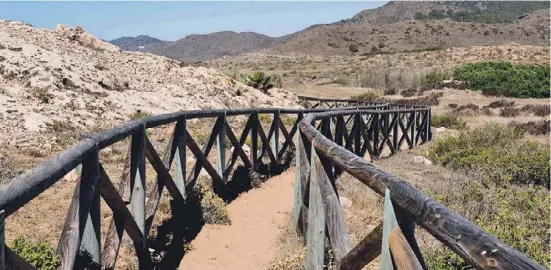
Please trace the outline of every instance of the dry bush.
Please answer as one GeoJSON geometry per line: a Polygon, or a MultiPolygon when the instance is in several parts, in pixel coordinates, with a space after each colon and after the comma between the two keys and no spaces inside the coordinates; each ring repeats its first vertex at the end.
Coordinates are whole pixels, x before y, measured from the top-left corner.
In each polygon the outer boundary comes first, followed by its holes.
{"type": "Polygon", "coordinates": [[[545,135],[550,133],[550,120],[541,120],[543,121],[539,121],[535,122],[533,121],[522,123],[516,122],[514,121],[509,124],[510,126],[514,127],[517,131],[534,135],[545,135]]]}
{"type": "Polygon", "coordinates": [[[448,107],[451,109],[457,109],[458,108],[458,104],[454,103],[450,103],[449,105],[448,103],[448,107]]]}
{"type": "Polygon", "coordinates": [[[469,104],[459,106],[456,110],[459,111],[470,109],[469,110],[477,111],[479,110],[479,106],[472,103],[467,103],[469,104]]]}
{"type": "Polygon", "coordinates": [[[537,116],[543,116],[541,117],[549,116],[551,111],[551,107],[548,104],[542,105],[529,104],[522,107],[521,110],[525,112],[530,112],[537,116]]]}
{"type": "Polygon", "coordinates": [[[437,93],[432,93],[428,96],[425,96],[413,99],[409,99],[389,100],[388,102],[400,105],[417,105],[434,106],[438,105],[440,102],[440,98],[444,95],[442,94],[444,93],[441,92],[437,93]]]}
{"type": "Polygon", "coordinates": [[[487,105],[490,108],[499,108],[503,107],[514,106],[514,101],[509,102],[505,100],[501,99],[503,100],[494,101],[487,105]]]}
{"type": "Polygon", "coordinates": [[[416,93],[417,95],[417,90],[415,89],[407,89],[409,90],[405,90],[401,92],[401,95],[404,97],[410,97],[415,95],[416,93]]]}
{"type": "Polygon", "coordinates": [[[503,117],[516,117],[520,115],[520,109],[510,106],[506,107],[504,107],[500,109],[500,116],[503,117]]]}
{"type": "Polygon", "coordinates": [[[493,112],[489,109],[491,108],[484,106],[486,107],[484,107],[479,111],[483,114],[488,116],[492,116],[493,114],[493,112]]]}

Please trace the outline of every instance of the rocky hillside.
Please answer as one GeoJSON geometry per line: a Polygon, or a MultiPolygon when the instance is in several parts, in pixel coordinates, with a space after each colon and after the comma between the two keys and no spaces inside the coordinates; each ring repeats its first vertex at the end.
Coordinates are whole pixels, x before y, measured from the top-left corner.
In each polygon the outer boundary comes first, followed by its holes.
{"type": "Polygon", "coordinates": [[[121,51],[118,47],[91,36],[80,27],[72,28],[60,25],[54,31],[34,28],[30,25],[14,21],[0,21],[0,130],[0,141],[23,148],[34,144],[29,139],[51,140],[52,132],[42,132],[51,129],[62,129],[67,128],[89,130],[95,130],[128,120],[138,113],[155,114],[194,109],[251,107],[296,107],[296,100],[293,95],[279,89],[271,89],[268,95],[233,80],[214,69],[197,67],[188,67],[178,61],[151,54],[121,51]],[[30,136],[36,132],[45,133],[40,136],[30,136]]]}
{"type": "Polygon", "coordinates": [[[545,46],[549,46],[549,2],[544,2],[392,2],[376,9],[362,11],[350,19],[327,25],[323,25],[301,33],[288,42],[271,47],[269,51],[276,54],[350,55],[390,53],[412,51],[433,50],[451,47],[461,47],[477,45],[496,45],[511,42],[521,44],[545,46]],[[472,7],[469,3],[476,4],[472,7]]]}
{"type": "Polygon", "coordinates": [[[111,43],[119,47],[124,50],[129,51],[143,51],[148,49],[152,46],[159,45],[167,43],[167,42],[162,40],[145,35],[140,35],[135,37],[124,37],[118,38],[114,40],[108,41],[111,43]]]}
{"type": "Polygon", "coordinates": [[[298,32],[277,38],[270,37],[255,33],[220,32],[206,35],[191,35],[177,41],[144,47],[146,51],[183,61],[193,62],[258,51],[274,54],[336,55],[366,55],[412,51],[435,50],[450,47],[461,47],[477,45],[496,45],[513,42],[519,44],[549,46],[549,2],[493,1],[482,1],[412,2],[392,1],[378,8],[361,11],[351,18],[324,25],[314,25],[298,32]]]}

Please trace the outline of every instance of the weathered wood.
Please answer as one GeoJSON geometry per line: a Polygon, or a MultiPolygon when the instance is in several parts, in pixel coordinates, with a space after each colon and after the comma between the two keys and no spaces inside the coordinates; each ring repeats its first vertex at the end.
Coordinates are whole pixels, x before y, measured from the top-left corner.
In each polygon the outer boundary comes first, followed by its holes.
{"type": "MultiPolygon", "coordinates": [[[[203,167],[207,170],[204,163],[208,156],[222,127],[223,123],[223,119],[217,118],[212,130],[207,141],[202,150],[200,150],[194,139],[192,137],[186,129],[186,137],[188,138],[186,142],[188,146],[197,159],[195,164],[190,173],[186,182],[189,187],[194,185],[203,167]],[[192,145],[190,145],[191,141],[197,148],[194,150],[191,149],[192,145]]],[[[222,176],[218,174],[215,169],[215,174],[218,175],[215,179],[220,179],[223,184],[222,176]]],[[[208,163],[212,166],[212,164],[208,163]]]]}
{"type": "MultiPolygon", "coordinates": [[[[187,193],[185,189],[186,184],[185,180],[186,176],[186,140],[186,134],[187,122],[185,118],[177,122],[171,139],[168,144],[175,144],[176,148],[174,156],[175,162],[175,178],[174,180],[177,188],[185,200],[187,196],[187,193]]],[[[166,164],[164,156],[163,159],[163,165],[167,168],[171,168],[170,164],[166,164]]]]}
{"type": "Polygon", "coordinates": [[[349,252],[346,255],[337,265],[337,269],[342,270],[356,270],[361,269],[372,261],[380,255],[381,251],[382,236],[383,226],[382,222],[377,226],[364,238],[349,252]]]}
{"type": "MultiPolygon", "coordinates": [[[[114,215],[111,219],[109,228],[105,240],[104,246],[102,250],[102,262],[104,269],[114,269],[125,226],[123,217],[118,215],[114,215]]],[[[123,204],[129,204],[131,196],[130,189],[130,166],[131,144],[129,144],[127,154],[125,159],[124,166],[118,187],[117,188],[117,192],[122,195],[123,204]]],[[[140,242],[138,249],[143,246],[140,242]]]]}
{"type": "MultiPolygon", "coordinates": [[[[262,150],[267,152],[269,158],[272,165],[273,166],[277,165],[277,161],[273,152],[270,146],[269,140],[264,132],[262,127],[260,121],[257,122],[258,128],[258,134],[262,142],[262,150]]],[[[262,155],[261,156],[258,158],[262,158],[262,155]]],[[[262,153],[263,155],[263,152],[261,152],[262,153]]]]}
{"type": "Polygon", "coordinates": [[[226,182],[226,157],[225,153],[226,149],[225,150],[226,144],[226,131],[227,121],[225,113],[224,115],[220,116],[219,117],[219,118],[221,122],[221,127],[216,138],[217,151],[216,154],[216,168],[218,173],[221,177],[224,182],[226,182]]]}
{"type": "MultiPolygon", "coordinates": [[[[253,166],[251,162],[248,157],[244,157],[241,152],[237,152],[237,146],[232,139],[236,137],[231,128],[228,124],[226,132],[230,140],[235,148],[231,156],[229,164],[226,169],[228,173],[232,170],[234,165],[237,160],[237,157],[240,156],[244,163],[248,168],[252,168],[253,166]]],[[[255,122],[253,118],[249,117],[243,130],[240,137],[238,144],[241,150],[246,141],[248,135],[251,130],[252,126],[255,122]]]]}
{"type": "MultiPolygon", "coordinates": [[[[311,162],[310,183],[308,214],[307,246],[307,270],[322,270],[324,264],[325,242],[325,228],[326,222],[323,204],[319,186],[319,180],[317,174],[316,162],[311,162]]],[[[317,160],[315,152],[317,151],[312,150],[312,154],[311,161],[317,160]]]]}
{"type": "Polygon", "coordinates": [[[329,238],[336,263],[338,265],[342,258],[344,258],[351,248],[349,240],[339,199],[337,196],[326,172],[323,168],[320,160],[316,158],[314,162],[316,171],[315,170],[317,183],[321,194],[321,200],[323,204],[324,214],[326,221],[329,238]]]}
{"type": "Polygon", "coordinates": [[[113,212],[113,216],[115,216],[115,220],[121,220],[124,229],[132,240],[136,242],[140,243],[144,241],[144,236],[136,222],[132,216],[125,203],[124,203],[117,190],[109,178],[109,177],[103,167],[100,164],[100,192],[101,196],[105,201],[108,206],[113,212]]]}
{"type": "MultiPolygon", "coordinates": [[[[283,155],[287,149],[287,148],[292,142],[292,137],[293,139],[296,133],[297,135],[298,127],[298,123],[303,117],[303,115],[304,114],[300,113],[297,115],[297,119],[292,128],[287,138],[282,147],[280,151],[280,153],[278,153],[278,160],[281,160],[283,156],[283,155]]],[[[282,131],[283,133],[285,129],[285,125],[282,124],[284,123],[280,123],[280,127],[282,127],[282,131]]]]}
{"type": "Polygon", "coordinates": [[[394,213],[394,209],[390,198],[391,196],[390,190],[385,188],[384,203],[383,231],[382,241],[381,256],[381,270],[392,270],[396,268],[393,264],[392,256],[390,247],[389,236],[392,230],[398,227],[398,224],[394,213]]]}
{"type": "Polygon", "coordinates": [[[390,248],[392,252],[394,261],[396,263],[397,269],[412,270],[423,270],[414,253],[409,246],[407,241],[403,235],[399,227],[395,227],[390,233],[389,238],[390,248]]]}
{"type": "Polygon", "coordinates": [[[415,237],[415,224],[412,218],[408,217],[401,208],[396,206],[394,208],[397,221],[403,235],[407,241],[411,249],[414,253],[418,261],[423,269],[428,269],[424,260],[420,249],[415,237]]]}
{"type": "Polygon", "coordinates": [[[144,233],[145,227],[145,190],[146,184],[145,161],[146,158],[145,151],[146,138],[145,127],[132,135],[131,146],[132,144],[131,155],[131,165],[130,169],[131,183],[131,212],[142,233],[144,233]]]}
{"type": "Polygon", "coordinates": [[[273,128],[273,134],[270,142],[272,151],[274,154],[276,158],[276,163],[280,161],[278,157],[279,149],[279,130],[280,132],[279,124],[281,120],[280,121],[280,116],[279,112],[275,113],[274,113],[272,122],[273,128]]]}
{"type": "Polygon", "coordinates": [[[146,145],[146,155],[148,160],[154,169],[157,173],[158,177],[158,181],[163,182],[173,199],[183,202],[184,199],[168,170],[169,168],[165,167],[165,166],[151,143],[147,137],[145,141],[146,145]]]}
{"type": "MultiPolygon", "coordinates": [[[[86,223],[91,210],[98,213],[93,213],[94,219],[99,215],[99,205],[95,206],[100,203],[96,198],[99,181],[99,159],[97,147],[94,151],[86,155],[83,159],[83,165],[81,179],[76,186],[58,245],[57,251],[60,256],[61,262],[59,269],[72,269],[81,244],[81,240],[85,232],[86,223]]],[[[86,233],[94,233],[98,236],[91,236],[89,240],[84,247],[93,256],[97,256],[92,260],[99,261],[99,220],[96,220],[98,227],[94,226],[94,230],[86,233]],[[95,238],[97,242],[91,241],[95,238]]]]}
{"type": "Polygon", "coordinates": [[[295,230],[300,233],[302,230],[301,226],[300,221],[301,208],[303,204],[303,200],[301,180],[302,169],[301,164],[301,155],[300,151],[304,148],[302,144],[302,139],[297,135],[297,141],[296,145],[298,146],[295,150],[295,170],[294,193],[293,216],[293,221],[292,226],[293,224],[295,230]]]}
{"type": "Polygon", "coordinates": [[[314,115],[308,115],[299,125],[301,131],[314,145],[321,154],[335,161],[337,165],[378,193],[383,195],[385,189],[389,188],[392,192],[392,200],[409,216],[413,218],[415,222],[421,226],[468,262],[478,268],[513,269],[544,269],[543,267],[483,230],[471,222],[449,210],[441,204],[431,199],[405,181],[389,174],[373,166],[368,162],[325,138],[309,124],[314,115]]]}
{"type": "Polygon", "coordinates": [[[249,116],[252,120],[251,135],[250,155],[250,159],[252,163],[252,167],[253,171],[256,171],[258,166],[258,124],[257,126],[258,118],[258,113],[254,113],[249,116]]]}
{"type": "MultiPolygon", "coordinates": [[[[233,156],[236,155],[235,159],[239,156],[245,165],[247,167],[251,169],[252,165],[250,161],[242,147],[242,142],[238,141],[234,134],[229,125],[227,125],[226,128],[226,134],[230,141],[234,147],[234,150],[232,154],[232,160],[234,159],[233,156]]],[[[232,169],[233,165],[235,162],[230,161],[230,165],[228,165],[225,173],[228,175],[230,170],[232,169]]]]}
{"type": "MultiPolygon", "coordinates": [[[[188,140],[187,141],[187,145],[191,152],[196,156],[197,160],[201,162],[202,166],[212,178],[216,183],[223,185],[225,184],[220,175],[216,171],[210,162],[202,152],[199,147],[193,139],[186,130],[188,140]]],[[[187,183],[186,190],[190,192],[196,182],[197,176],[187,183]]]]}

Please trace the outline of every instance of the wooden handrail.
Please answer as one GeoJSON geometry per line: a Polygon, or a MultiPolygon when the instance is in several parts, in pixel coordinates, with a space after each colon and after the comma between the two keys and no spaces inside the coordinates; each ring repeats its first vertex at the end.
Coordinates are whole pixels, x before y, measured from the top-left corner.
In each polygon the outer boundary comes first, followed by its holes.
{"type": "MultiPolygon", "coordinates": [[[[398,207],[409,217],[469,263],[479,269],[546,269],[523,254],[515,250],[468,220],[456,214],[441,204],[431,199],[404,180],[375,167],[369,162],[362,158],[361,153],[354,153],[342,146],[332,141],[317,130],[312,124],[317,120],[324,117],[332,117],[336,114],[328,113],[319,114],[308,114],[299,124],[300,133],[305,145],[310,143],[313,147],[312,151],[330,160],[337,166],[363,183],[382,196],[387,188],[391,191],[391,198],[394,205],[398,207]]],[[[416,112],[409,113],[410,119],[405,126],[400,124],[403,134],[399,144],[405,139],[414,144],[418,143],[417,139],[424,135],[426,139],[430,139],[430,134],[427,127],[430,122],[430,110],[425,111],[425,116],[416,112]],[[419,116],[426,119],[420,121],[419,116]],[[407,134],[411,131],[411,136],[407,134]]],[[[358,113],[355,117],[360,119],[362,113],[358,113]]],[[[401,124],[403,119],[398,115],[401,124]]],[[[385,111],[379,113],[385,115],[385,111]]],[[[376,126],[380,126],[378,120],[376,126]]]]}

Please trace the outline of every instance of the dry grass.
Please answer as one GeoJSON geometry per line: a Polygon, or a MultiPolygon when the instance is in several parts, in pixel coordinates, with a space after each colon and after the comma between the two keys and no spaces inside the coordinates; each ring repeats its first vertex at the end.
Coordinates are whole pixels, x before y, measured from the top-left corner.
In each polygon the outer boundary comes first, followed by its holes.
{"type": "Polygon", "coordinates": [[[508,106],[500,109],[500,113],[499,115],[503,117],[516,117],[520,115],[521,110],[512,106],[508,106]]]}

